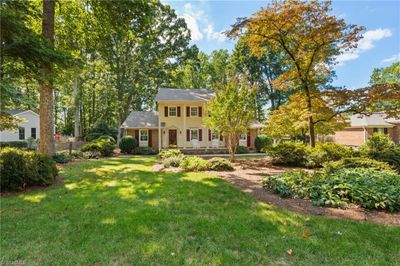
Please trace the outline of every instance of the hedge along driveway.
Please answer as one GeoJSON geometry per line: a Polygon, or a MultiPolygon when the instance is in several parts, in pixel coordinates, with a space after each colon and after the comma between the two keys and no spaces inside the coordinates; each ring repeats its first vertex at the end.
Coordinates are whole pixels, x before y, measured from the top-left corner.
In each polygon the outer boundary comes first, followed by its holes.
{"type": "Polygon", "coordinates": [[[42,265],[112,264],[159,265],[180,265],[184,264],[215,265],[298,264],[302,265],[319,264],[371,264],[392,265],[399,262],[400,250],[400,228],[366,223],[360,223],[303,215],[287,211],[259,202],[217,177],[201,173],[167,173],[151,172],[151,166],[156,162],[156,157],[123,157],[71,164],[61,170],[66,182],[57,187],[35,192],[2,198],[1,225],[1,261],[5,263],[21,262],[42,265]]]}

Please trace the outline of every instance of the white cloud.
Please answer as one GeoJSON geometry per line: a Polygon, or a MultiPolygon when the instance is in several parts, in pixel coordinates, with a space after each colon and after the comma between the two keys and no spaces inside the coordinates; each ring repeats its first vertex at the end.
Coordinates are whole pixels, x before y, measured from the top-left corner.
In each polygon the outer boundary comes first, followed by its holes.
{"type": "Polygon", "coordinates": [[[199,28],[196,18],[189,14],[186,13],[182,16],[181,17],[185,19],[187,26],[191,33],[191,36],[192,40],[197,41],[203,39],[203,35],[199,28]]]}
{"type": "Polygon", "coordinates": [[[206,12],[203,10],[205,6],[200,5],[199,7],[197,4],[195,6],[190,3],[185,3],[183,6],[183,11],[180,17],[185,19],[186,23],[188,27],[191,32],[191,37],[193,41],[198,41],[204,39],[204,36],[209,41],[225,42],[226,38],[222,31],[214,31],[214,24],[210,20],[206,12]]]}
{"type": "Polygon", "coordinates": [[[207,35],[207,39],[210,40],[217,40],[218,42],[222,42],[226,40],[226,36],[221,32],[215,32],[212,24],[208,24],[204,31],[207,35]]]}
{"type": "Polygon", "coordinates": [[[339,65],[343,65],[345,63],[343,62],[354,60],[360,57],[360,53],[361,54],[373,48],[374,48],[374,42],[392,36],[392,31],[391,33],[390,29],[386,29],[378,28],[378,29],[365,32],[362,39],[358,42],[358,44],[357,48],[347,51],[337,57],[336,60],[338,61],[339,65]]]}
{"type": "Polygon", "coordinates": [[[400,53],[396,54],[395,54],[388,58],[382,60],[381,63],[388,63],[400,61],[400,53]]]}

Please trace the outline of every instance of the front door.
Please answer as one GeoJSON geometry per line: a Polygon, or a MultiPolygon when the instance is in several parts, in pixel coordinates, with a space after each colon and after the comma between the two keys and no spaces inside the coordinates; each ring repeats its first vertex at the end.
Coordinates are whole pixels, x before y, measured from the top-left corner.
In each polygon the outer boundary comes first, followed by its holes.
{"type": "Polygon", "coordinates": [[[173,146],[177,146],[177,130],[175,129],[169,129],[169,145],[171,146],[175,145],[173,146]]]}

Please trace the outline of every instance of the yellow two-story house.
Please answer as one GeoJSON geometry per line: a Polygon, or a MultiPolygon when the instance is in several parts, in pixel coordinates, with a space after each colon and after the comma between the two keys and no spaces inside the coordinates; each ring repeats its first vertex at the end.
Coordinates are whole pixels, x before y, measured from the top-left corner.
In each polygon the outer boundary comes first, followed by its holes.
{"type": "MultiPolygon", "coordinates": [[[[222,136],[206,127],[203,123],[203,119],[208,116],[207,107],[208,101],[215,95],[212,90],[204,89],[179,89],[161,88],[158,92],[155,98],[158,111],[132,111],[122,125],[125,135],[133,135],[138,141],[140,147],[152,147],[158,150],[170,148],[176,148],[184,150],[197,149],[221,149],[225,148],[225,143],[222,136]]],[[[247,134],[243,134],[240,138],[240,145],[250,148],[254,148],[254,141],[256,137],[260,132],[261,124],[255,121],[250,127],[247,134]]]]}

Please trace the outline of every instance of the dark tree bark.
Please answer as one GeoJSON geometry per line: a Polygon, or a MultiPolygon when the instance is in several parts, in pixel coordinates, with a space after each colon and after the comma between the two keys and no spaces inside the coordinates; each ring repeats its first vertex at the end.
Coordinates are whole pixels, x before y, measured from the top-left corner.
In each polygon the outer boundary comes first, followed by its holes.
{"type": "MultiPolygon", "coordinates": [[[[44,67],[42,73],[43,74],[42,79],[40,82],[40,140],[39,151],[51,155],[55,155],[54,124],[54,115],[53,90],[51,82],[51,74],[52,70],[50,64],[49,66],[44,67]]],[[[43,0],[43,7],[42,30],[42,35],[52,46],[54,43],[54,27],[55,5],[55,0],[43,0]]]]}

